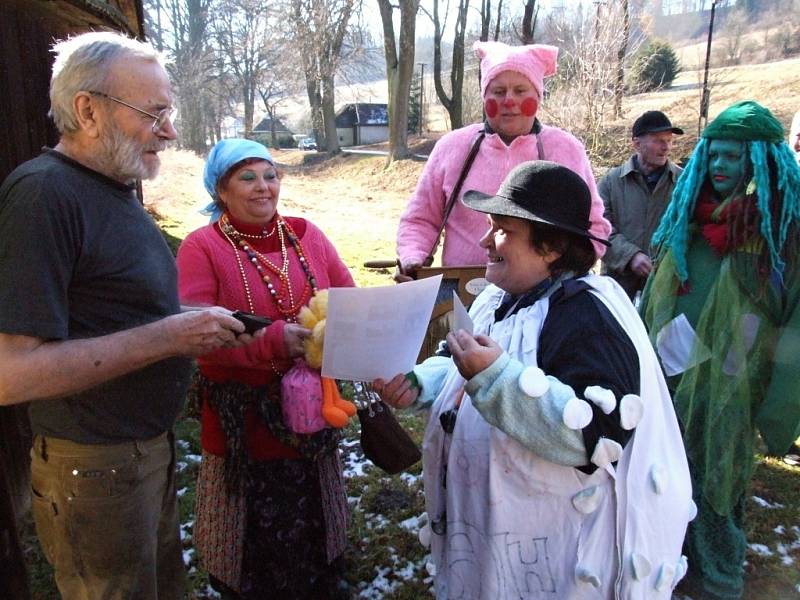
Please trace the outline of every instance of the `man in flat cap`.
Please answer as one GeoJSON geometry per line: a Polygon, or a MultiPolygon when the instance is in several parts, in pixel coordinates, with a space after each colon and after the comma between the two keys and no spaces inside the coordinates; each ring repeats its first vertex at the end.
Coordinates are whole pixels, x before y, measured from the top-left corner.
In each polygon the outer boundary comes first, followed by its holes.
{"type": "Polygon", "coordinates": [[[612,224],[611,245],[603,258],[604,272],[618,281],[632,300],[642,288],[652,268],[650,252],[650,239],[669,201],[681,169],[669,159],[674,135],[682,135],[684,130],[673,126],[668,117],[661,111],[647,111],[634,121],[632,129],[632,143],[635,153],[623,164],[610,170],[600,182],[598,190],[605,204],[605,218],[612,224]]]}

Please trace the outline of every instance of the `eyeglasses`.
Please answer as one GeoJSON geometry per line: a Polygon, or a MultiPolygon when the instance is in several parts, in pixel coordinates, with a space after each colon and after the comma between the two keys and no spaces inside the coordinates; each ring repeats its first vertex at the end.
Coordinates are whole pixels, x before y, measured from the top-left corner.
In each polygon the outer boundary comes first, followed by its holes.
{"type": "Polygon", "coordinates": [[[153,133],[158,133],[165,125],[167,121],[171,119],[175,111],[175,107],[167,107],[154,114],[132,105],[114,96],[102,92],[94,91],[88,91],[89,94],[101,97],[113,101],[154,119],[151,129],[153,133]]]}

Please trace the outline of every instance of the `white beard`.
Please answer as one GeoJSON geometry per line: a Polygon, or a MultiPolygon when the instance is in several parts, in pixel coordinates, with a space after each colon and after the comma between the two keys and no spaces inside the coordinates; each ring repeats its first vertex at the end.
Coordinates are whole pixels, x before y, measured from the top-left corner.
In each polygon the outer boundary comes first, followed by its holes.
{"type": "Polygon", "coordinates": [[[143,153],[150,150],[164,150],[166,142],[159,142],[145,146],[127,137],[116,124],[112,123],[107,133],[101,137],[100,142],[103,149],[103,155],[104,171],[119,181],[131,182],[137,179],[152,179],[157,175],[160,165],[157,158],[153,165],[148,165],[143,159],[143,153]]]}

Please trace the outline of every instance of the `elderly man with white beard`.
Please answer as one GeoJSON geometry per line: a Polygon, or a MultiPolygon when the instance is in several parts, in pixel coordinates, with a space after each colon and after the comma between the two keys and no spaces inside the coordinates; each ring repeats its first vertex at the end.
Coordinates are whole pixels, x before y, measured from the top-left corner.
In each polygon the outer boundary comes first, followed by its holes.
{"type": "Polygon", "coordinates": [[[45,555],[54,568],[60,595],[69,599],[99,598],[176,599],[183,596],[183,570],[175,489],[173,424],[181,409],[190,373],[190,359],[223,345],[234,346],[252,340],[228,310],[217,307],[192,309],[179,306],[174,258],[159,231],[135,195],[135,180],[155,177],[159,167],[158,152],[177,136],[170,119],[172,112],[170,82],[157,54],[149,45],[110,33],[87,33],[56,44],[50,92],[52,117],[60,133],[60,143],[12,171],[0,189],[0,325],[0,406],[28,402],[33,434],[32,469],[33,515],[45,555]]]}

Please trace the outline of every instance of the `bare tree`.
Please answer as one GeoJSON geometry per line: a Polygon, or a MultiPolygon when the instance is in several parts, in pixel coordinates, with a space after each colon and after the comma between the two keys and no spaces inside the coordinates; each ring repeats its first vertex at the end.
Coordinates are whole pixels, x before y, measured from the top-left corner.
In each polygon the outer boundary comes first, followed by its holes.
{"type": "Polygon", "coordinates": [[[233,96],[231,92],[232,86],[226,82],[227,77],[221,73],[219,76],[211,80],[206,88],[205,102],[203,106],[206,128],[206,136],[210,141],[212,146],[222,138],[222,121],[225,116],[231,114],[234,110],[233,96]]]}
{"type": "MultiPolygon", "coordinates": [[[[480,32],[479,39],[482,41],[488,41],[491,28],[492,16],[492,0],[481,0],[480,17],[480,32]]],[[[497,0],[497,5],[495,21],[495,26],[492,39],[496,42],[500,37],[502,17],[503,0],[497,0]]]]}
{"type": "MultiPolygon", "coordinates": [[[[609,139],[606,133],[606,120],[613,114],[612,110],[617,81],[618,50],[625,32],[618,25],[622,21],[621,6],[616,4],[606,7],[605,15],[577,10],[547,17],[545,36],[561,48],[560,72],[550,86],[550,95],[542,110],[550,122],[574,132],[584,139],[590,157],[599,157],[606,153],[613,153],[614,149],[608,147],[609,139]]],[[[641,41],[637,36],[628,42],[628,51],[634,53],[641,41]]]]}
{"type": "Polygon", "coordinates": [[[334,78],[339,61],[343,43],[356,0],[291,0],[291,15],[296,43],[296,47],[302,56],[306,87],[310,105],[314,132],[319,146],[331,153],[339,153],[339,146],[335,123],[335,107],[334,78]]]}
{"type": "MultiPolygon", "coordinates": [[[[386,76],[385,49],[383,45],[383,32],[380,33],[380,41],[370,30],[371,26],[363,22],[363,13],[355,12],[344,38],[337,67],[336,76],[337,83],[348,85],[354,85],[381,80],[386,76]]],[[[352,92],[358,94],[353,88],[352,92]]]]}
{"type": "Polygon", "coordinates": [[[727,66],[741,64],[744,51],[747,45],[745,41],[745,35],[750,27],[750,22],[745,8],[737,8],[730,12],[727,19],[724,24],[722,43],[723,63],[727,66]]]}
{"type": "Polygon", "coordinates": [[[270,120],[270,130],[271,146],[276,149],[279,145],[279,141],[277,135],[277,112],[280,105],[287,100],[287,93],[280,82],[273,80],[266,84],[258,87],[258,93],[261,98],[266,112],[270,120]]]}
{"type": "Polygon", "coordinates": [[[408,158],[410,154],[407,143],[408,135],[408,119],[409,97],[414,68],[415,34],[416,15],[419,7],[419,0],[399,0],[400,22],[399,38],[396,44],[392,16],[393,8],[389,0],[378,0],[383,28],[388,90],[389,128],[389,154],[387,160],[387,165],[394,160],[408,158]]]}
{"type": "Polygon", "coordinates": [[[521,30],[519,36],[521,43],[525,45],[534,43],[534,36],[539,8],[535,0],[525,0],[525,3],[521,30]]]}
{"type": "Polygon", "coordinates": [[[630,17],[628,0],[620,0],[623,23],[623,30],[617,54],[617,73],[614,91],[614,115],[617,119],[622,117],[622,99],[624,92],[625,61],[626,57],[630,31],[630,17]]]}
{"type": "Polygon", "coordinates": [[[258,85],[265,71],[270,68],[276,59],[268,44],[270,29],[269,25],[270,11],[260,0],[227,0],[218,4],[214,22],[215,37],[224,65],[224,70],[230,73],[237,85],[244,106],[244,137],[250,137],[253,127],[255,103],[258,85]]]}
{"type": "Polygon", "coordinates": [[[210,83],[217,75],[214,65],[214,55],[208,43],[209,11],[212,0],[149,0],[146,4],[146,25],[148,34],[158,49],[168,53],[172,61],[167,68],[176,89],[180,123],[179,134],[182,145],[198,153],[203,153],[206,148],[207,114],[204,107],[209,100],[207,91],[210,83]]]}
{"type": "Polygon", "coordinates": [[[442,40],[446,26],[449,4],[445,9],[444,19],[440,19],[440,0],[433,0],[433,13],[431,17],[434,25],[434,58],[433,71],[434,85],[438,99],[447,111],[452,129],[457,129],[463,126],[462,100],[464,73],[465,40],[467,13],[469,6],[469,0],[458,0],[458,7],[455,19],[450,77],[450,94],[449,98],[442,82],[442,40]]]}

